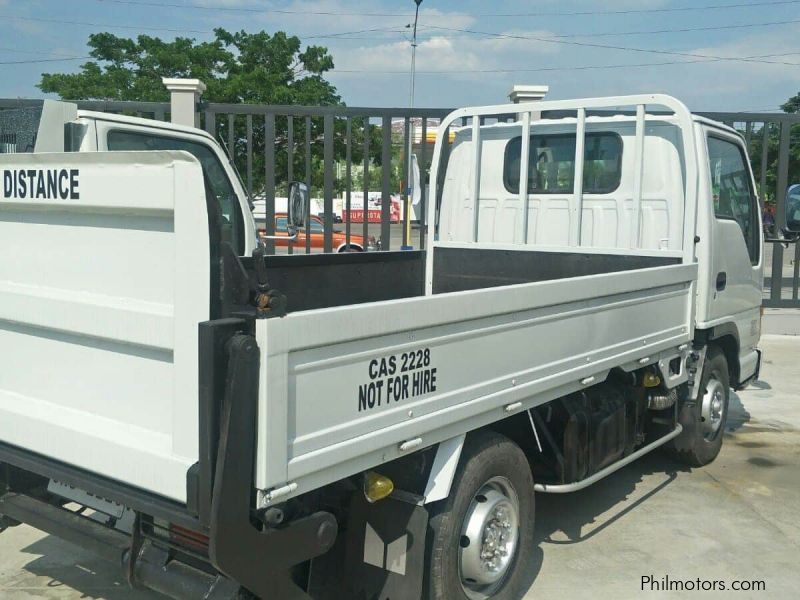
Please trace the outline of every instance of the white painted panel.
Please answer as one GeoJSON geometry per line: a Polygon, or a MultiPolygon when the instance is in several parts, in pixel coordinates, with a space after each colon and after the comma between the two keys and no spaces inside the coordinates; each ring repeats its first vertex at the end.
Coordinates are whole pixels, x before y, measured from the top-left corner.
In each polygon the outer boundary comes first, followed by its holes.
{"type": "MultiPolygon", "coordinates": [[[[678,128],[667,120],[648,121],[645,138],[639,249],[681,251],[683,230],[684,178],[678,128]]],[[[601,118],[590,117],[587,121],[587,132],[612,132],[620,135],[623,143],[622,168],[619,187],[606,194],[584,194],[581,246],[595,248],[630,248],[634,165],[633,149],[635,128],[632,119],[623,117],[601,118]]],[[[522,134],[520,124],[496,124],[482,127],[479,241],[498,243],[522,243],[522,206],[517,195],[506,188],[504,177],[505,149],[510,140],[522,134]]],[[[447,242],[471,241],[473,232],[473,209],[470,191],[471,171],[471,129],[458,130],[450,157],[443,193],[440,240],[447,242]]],[[[527,244],[536,246],[569,247],[569,230],[575,223],[572,194],[529,195],[527,244]]],[[[566,119],[562,121],[538,121],[531,126],[533,134],[575,132],[575,120],[566,119]]]]}
{"type": "Polygon", "coordinates": [[[197,324],[208,319],[209,261],[205,192],[199,163],[187,153],[142,153],[24,154],[0,156],[0,172],[18,169],[77,169],[78,198],[0,198],[0,358],[0,440],[180,501],[186,500],[186,471],[198,458],[197,430],[197,324]]]}
{"type": "Polygon", "coordinates": [[[499,417],[507,403],[519,401],[531,406],[572,390],[587,375],[605,376],[607,369],[675,347],[690,339],[689,294],[697,266],[675,266],[535,283],[296,313],[258,323],[257,338],[265,354],[261,377],[266,380],[260,399],[257,487],[263,488],[298,481],[300,490],[355,473],[378,454],[386,461],[396,457],[399,443],[419,436],[427,446],[499,417]],[[365,408],[360,395],[362,386],[383,380],[381,400],[365,408]],[[413,376],[435,368],[436,389],[415,390],[413,376]],[[402,371],[404,353],[423,357],[423,367],[402,371]],[[382,360],[395,362],[394,373],[377,371],[382,360]],[[409,375],[406,394],[402,375],[409,375]],[[386,390],[395,386],[390,397],[386,390]]]}

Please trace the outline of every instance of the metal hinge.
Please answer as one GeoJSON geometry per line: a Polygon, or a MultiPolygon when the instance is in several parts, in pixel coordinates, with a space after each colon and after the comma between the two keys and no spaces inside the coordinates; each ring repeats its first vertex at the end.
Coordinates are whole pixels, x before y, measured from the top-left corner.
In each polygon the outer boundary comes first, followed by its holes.
{"type": "Polygon", "coordinates": [[[270,490],[258,490],[257,495],[257,504],[259,508],[263,508],[273,503],[277,499],[291,494],[298,488],[298,484],[294,481],[283,486],[273,488],[270,490]]]}

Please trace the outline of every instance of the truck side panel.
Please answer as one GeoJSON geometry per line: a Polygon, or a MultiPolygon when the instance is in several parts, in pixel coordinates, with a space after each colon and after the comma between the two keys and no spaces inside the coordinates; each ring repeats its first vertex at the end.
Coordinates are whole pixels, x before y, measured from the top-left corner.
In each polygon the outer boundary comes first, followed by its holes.
{"type": "Polygon", "coordinates": [[[182,502],[186,501],[186,471],[197,459],[197,323],[208,319],[209,273],[208,227],[202,173],[196,160],[185,153],[145,153],[77,154],[3,154],[0,165],[4,182],[25,170],[26,186],[4,186],[0,211],[0,441],[20,447],[182,502]],[[47,178],[58,178],[55,195],[47,178]]]}
{"type": "Polygon", "coordinates": [[[604,379],[608,370],[619,365],[655,362],[661,352],[671,352],[691,338],[689,294],[697,266],[674,265],[634,271],[444,294],[406,300],[294,313],[284,318],[260,321],[256,335],[262,350],[262,389],[260,399],[257,486],[262,489],[298,482],[298,494],[312,485],[327,483],[401,455],[400,444],[409,450],[426,446],[604,379]]]}

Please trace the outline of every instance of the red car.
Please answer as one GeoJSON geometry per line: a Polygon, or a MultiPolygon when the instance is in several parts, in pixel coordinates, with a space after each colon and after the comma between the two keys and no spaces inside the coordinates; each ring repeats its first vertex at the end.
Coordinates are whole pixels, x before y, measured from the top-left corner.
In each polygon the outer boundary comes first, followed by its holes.
{"type": "MultiPolygon", "coordinates": [[[[332,247],[334,252],[352,252],[375,251],[377,247],[374,236],[369,235],[365,242],[365,237],[351,232],[349,245],[347,244],[346,233],[335,228],[332,232],[332,247]]],[[[305,228],[299,230],[297,237],[293,240],[289,240],[287,214],[275,214],[275,234],[279,239],[274,240],[276,247],[287,247],[291,246],[300,252],[306,248],[306,241],[307,237],[305,228]],[[284,241],[279,237],[287,237],[284,241]]],[[[324,223],[322,219],[316,216],[310,216],[310,248],[324,249],[324,223]]],[[[259,236],[267,235],[265,229],[259,229],[259,236]]]]}

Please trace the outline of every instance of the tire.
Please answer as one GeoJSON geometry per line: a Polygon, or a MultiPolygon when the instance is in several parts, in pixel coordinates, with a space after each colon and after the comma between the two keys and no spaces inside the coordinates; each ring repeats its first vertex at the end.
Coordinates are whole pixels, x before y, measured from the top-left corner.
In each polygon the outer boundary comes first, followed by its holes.
{"type": "Polygon", "coordinates": [[[449,497],[433,505],[430,511],[423,596],[428,600],[482,600],[486,598],[512,600],[521,599],[525,592],[525,565],[530,565],[533,549],[534,509],[534,489],[530,466],[523,451],[506,437],[491,431],[481,431],[468,436],[454,479],[449,497]],[[514,549],[503,557],[502,552],[495,555],[497,573],[490,573],[475,567],[485,565],[485,561],[477,561],[486,535],[495,536],[499,531],[499,546],[507,551],[515,535],[514,549]],[[463,580],[462,575],[476,575],[498,577],[497,581],[486,583],[476,581],[473,585],[463,580]],[[517,507],[516,520],[509,508],[515,502],[517,507]],[[510,503],[505,503],[498,496],[505,496],[510,503]]]}
{"type": "Polygon", "coordinates": [[[338,253],[359,253],[365,251],[361,247],[352,244],[350,245],[343,245],[338,251],[338,253]]]}
{"type": "Polygon", "coordinates": [[[702,374],[697,398],[682,402],[677,420],[683,427],[682,434],[664,446],[668,453],[677,460],[692,467],[701,467],[710,463],[716,458],[720,451],[727,419],[730,395],[730,379],[727,360],[722,350],[715,346],[709,346],[702,374]],[[715,397],[719,402],[719,408],[715,409],[715,397]]]}

